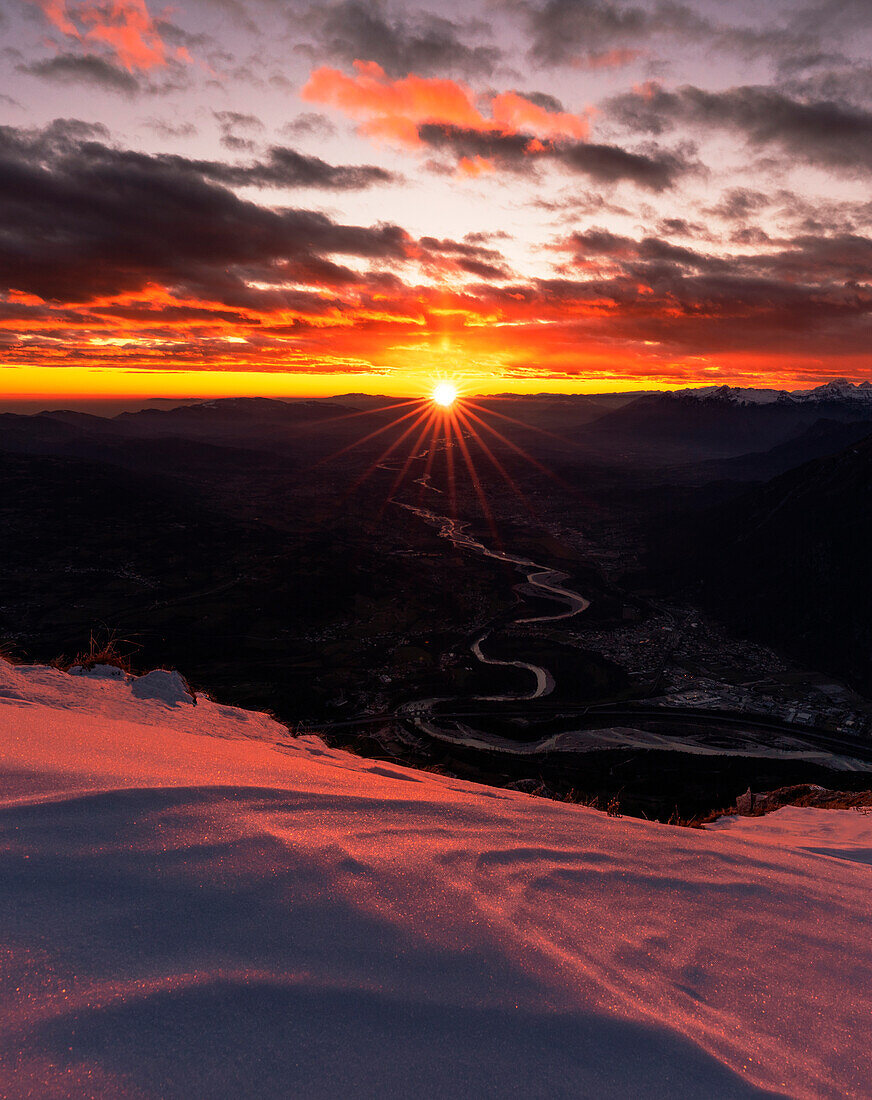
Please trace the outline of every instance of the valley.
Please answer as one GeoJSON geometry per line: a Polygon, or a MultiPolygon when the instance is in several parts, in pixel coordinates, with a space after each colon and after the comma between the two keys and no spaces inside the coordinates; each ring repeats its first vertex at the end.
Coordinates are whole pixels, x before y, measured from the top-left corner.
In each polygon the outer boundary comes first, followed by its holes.
{"type": "MultiPolygon", "coordinates": [[[[1,637],[10,653],[37,660],[71,659],[108,639],[134,667],[175,666],[219,701],[269,710],[296,732],[315,731],[351,750],[561,797],[618,804],[625,813],[689,818],[731,803],[741,792],[801,781],[855,788],[869,785],[872,709],[857,662],[831,661],[838,649],[782,646],[771,622],[815,611],[810,587],[777,595],[761,631],[737,615],[766,605],[731,551],[732,574],[713,579],[718,556],[706,531],[725,547],[745,504],[804,474],[804,462],[766,482],[772,466],[811,452],[810,478],[834,461],[862,466],[872,411],[863,394],[840,410],[830,398],[774,413],[772,438],[789,419],[794,441],[747,455],[746,410],[758,434],[767,406],[743,406],[727,395],[629,399],[528,399],[477,399],[474,407],[496,435],[466,430],[413,447],[395,410],[378,402],[215,402],[104,419],[72,413],[0,418],[0,445],[4,450],[1,637]],[[704,459],[697,423],[711,424],[721,424],[704,459]],[[615,424],[623,411],[637,436],[633,454],[615,424]],[[645,439],[638,433],[640,401],[652,426],[645,439]],[[848,440],[844,458],[818,454],[848,440]],[[673,439],[665,450],[657,444],[668,427],[673,439]]],[[[863,630],[862,599],[841,630],[863,630]]],[[[860,472],[847,486],[862,501],[860,472]]],[[[789,504],[770,513],[789,519],[789,504]]]]}

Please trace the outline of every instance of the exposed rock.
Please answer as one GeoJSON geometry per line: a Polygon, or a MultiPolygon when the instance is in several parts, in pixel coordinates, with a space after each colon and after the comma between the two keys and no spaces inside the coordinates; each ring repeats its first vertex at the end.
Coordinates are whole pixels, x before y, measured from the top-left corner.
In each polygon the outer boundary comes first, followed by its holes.
{"type": "Polygon", "coordinates": [[[761,816],[787,805],[829,809],[846,809],[858,807],[872,806],[872,790],[853,792],[829,790],[814,784],[798,784],[777,789],[769,792],[753,793],[749,790],[737,798],[736,805],[714,816],[714,818],[732,814],[754,817],[761,816]]]}

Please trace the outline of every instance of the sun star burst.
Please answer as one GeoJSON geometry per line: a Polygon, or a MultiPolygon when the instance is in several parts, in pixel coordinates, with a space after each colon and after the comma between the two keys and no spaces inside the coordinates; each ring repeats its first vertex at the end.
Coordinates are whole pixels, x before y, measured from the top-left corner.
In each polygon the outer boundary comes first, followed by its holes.
{"type": "Polygon", "coordinates": [[[456,401],[458,394],[457,388],[453,383],[446,381],[441,381],[435,387],[432,394],[432,399],[434,403],[445,408],[451,407],[456,401]]]}

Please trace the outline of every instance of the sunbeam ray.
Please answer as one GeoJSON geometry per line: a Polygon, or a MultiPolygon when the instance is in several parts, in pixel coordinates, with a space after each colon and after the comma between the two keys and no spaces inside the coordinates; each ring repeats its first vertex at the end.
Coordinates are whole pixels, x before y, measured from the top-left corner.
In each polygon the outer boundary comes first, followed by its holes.
{"type": "Polygon", "coordinates": [[[455,419],[453,426],[463,458],[489,527],[498,546],[502,549],[502,544],[494,517],[464,437],[462,425],[459,425],[455,419]]]}
{"type": "Polygon", "coordinates": [[[488,414],[509,422],[517,426],[542,434],[562,443],[569,445],[571,441],[560,435],[549,430],[526,422],[499,412],[493,409],[488,406],[484,406],[473,400],[467,399],[464,404],[478,410],[479,412],[488,414]]]}
{"type": "Polygon", "coordinates": [[[325,425],[351,420],[421,403],[419,399],[410,399],[385,405],[353,411],[322,419],[302,426],[304,428],[315,430],[325,425]]]}
{"type": "Polygon", "coordinates": [[[333,460],[371,440],[417,414],[422,406],[426,406],[427,402],[419,401],[415,403],[418,407],[362,437],[348,444],[344,447],[321,459],[313,464],[313,469],[325,463],[333,460]]]}
{"type": "Polygon", "coordinates": [[[449,492],[450,516],[454,521],[457,517],[457,499],[455,465],[454,456],[452,422],[450,416],[444,416],[443,421],[444,436],[446,459],[446,474],[449,492]]]}
{"type": "Polygon", "coordinates": [[[559,476],[533,457],[521,447],[509,439],[496,429],[486,423],[482,418],[468,409],[467,414],[483,428],[523,458],[528,462],[562,487],[574,493],[576,489],[559,476]]]}
{"type": "Polygon", "coordinates": [[[375,471],[417,427],[425,417],[430,415],[430,409],[425,409],[418,414],[418,418],[372,462],[369,466],[350,486],[342,498],[343,502],[349,495],[361,487],[375,471]]]}
{"type": "Polygon", "coordinates": [[[429,480],[433,467],[435,456],[439,426],[439,417],[434,417],[433,419],[426,464],[419,482],[419,489],[417,501],[418,505],[422,503],[425,490],[427,489],[429,480]]]}
{"type": "Polygon", "coordinates": [[[465,412],[462,408],[458,408],[457,415],[461,421],[469,430],[476,443],[509,487],[518,497],[531,517],[535,515],[535,511],[530,501],[489,447],[485,441],[475,429],[469,418],[469,414],[465,412]]]}
{"type": "Polygon", "coordinates": [[[393,482],[385,500],[378,510],[377,516],[381,518],[387,505],[401,485],[416,454],[427,433],[430,429],[437,416],[436,410],[429,410],[422,431],[412,444],[404,463],[393,482]]]}

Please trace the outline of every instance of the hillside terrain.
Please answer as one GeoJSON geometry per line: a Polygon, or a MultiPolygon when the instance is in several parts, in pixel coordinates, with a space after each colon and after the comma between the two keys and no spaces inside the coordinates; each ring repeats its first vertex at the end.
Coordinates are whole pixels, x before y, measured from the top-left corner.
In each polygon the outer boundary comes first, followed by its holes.
{"type": "Polygon", "coordinates": [[[108,667],[79,675],[0,662],[0,978],[5,1009],[0,1026],[0,1091],[5,1096],[140,1098],[431,1095],[461,1097],[635,1096],[721,1100],[781,1095],[803,1100],[869,1097],[870,1062],[869,817],[847,811],[787,810],[701,832],[623,818],[347,755],[311,737],[294,739],[274,719],[192,698],[179,678],[159,671],[133,680],[108,667]]]}
{"type": "Polygon", "coordinates": [[[695,581],[702,601],[741,630],[763,638],[825,669],[848,674],[861,691],[872,692],[872,587],[869,576],[869,547],[872,543],[872,437],[866,436],[838,453],[803,464],[712,509],[682,519],[657,533],[654,544],[667,558],[677,584],[695,581]]]}

